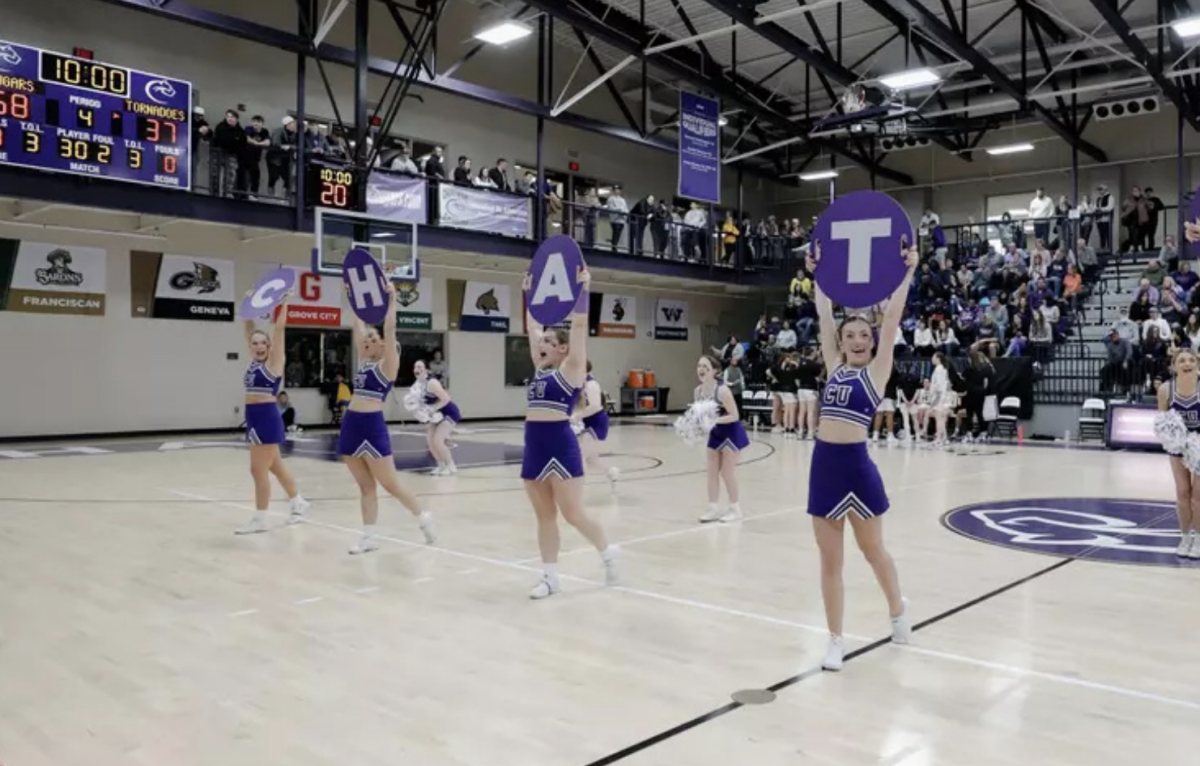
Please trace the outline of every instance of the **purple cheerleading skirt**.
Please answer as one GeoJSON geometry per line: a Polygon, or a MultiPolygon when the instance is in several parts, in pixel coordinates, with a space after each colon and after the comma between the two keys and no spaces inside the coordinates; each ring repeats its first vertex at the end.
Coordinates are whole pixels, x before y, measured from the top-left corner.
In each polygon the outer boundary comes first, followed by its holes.
{"type": "Polygon", "coordinates": [[[276,445],[283,444],[285,431],[281,413],[276,403],[272,402],[245,404],[246,440],[250,445],[276,445]]]}
{"type": "Polygon", "coordinates": [[[725,450],[740,451],[748,447],[750,443],[743,424],[738,420],[730,423],[716,424],[709,433],[707,449],[720,451],[725,450]]]}
{"type": "Polygon", "coordinates": [[[455,403],[451,401],[444,406],[440,411],[442,414],[445,421],[449,421],[453,424],[457,424],[461,422],[462,418],[461,412],[455,403]]]}
{"type": "Polygon", "coordinates": [[[338,454],[344,456],[377,458],[388,457],[393,454],[389,430],[383,412],[358,412],[349,409],[343,416],[338,444],[338,454]]]}
{"type": "Polygon", "coordinates": [[[582,424],[584,428],[584,433],[588,433],[597,441],[602,442],[606,440],[608,434],[610,422],[608,413],[602,410],[583,419],[582,424]]]}
{"type": "Polygon", "coordinates": [[[568,420],[554,421],[527,421],[524,430],[524,453],[521,478],[527,481],[543,481],[555,476],[562,480],[582,477],[584,473],[582,456],[577,437],[573,431],[568,420]]]}
{"type": "Polygon", "coordinates": [[[869,455],[866,441],[847,444],[837,444],[816,440],[811,459],[807,514],[831,520],[841,520],[851,513],[863,520],[883,515],[889,508],[889,502],[879,471],[869,455]]]}

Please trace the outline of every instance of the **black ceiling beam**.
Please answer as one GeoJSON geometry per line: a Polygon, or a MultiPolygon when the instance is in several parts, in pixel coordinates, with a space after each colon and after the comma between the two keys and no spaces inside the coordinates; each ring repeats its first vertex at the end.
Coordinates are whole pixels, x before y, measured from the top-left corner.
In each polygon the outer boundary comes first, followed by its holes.
{"type": "MultiPolygon", "coordinates": [[[[699,33],[690,18],[683,6],[680,0],[670,0],[671,3],[684,26],[691,36],[698,36],[699,33]]],[[[715,60],[703,40],[697,40],[696,43],[697,48],[710,66],[718,72],[724,71],[723,69],[715,60]]]]}
{"type": "MultiPolygon", "coordinates": [[[[728,76],[721,72],[703,73],[704,58],[694,50],[682,47],[653,56],[654,66],[671,75],[704,88],[720,96],[726,104],[738,106],[752,116],[758,117],[764,128],[774,128],[790,138],[808,128],[769,106],[770,92],[753,82],[735,74],[728,76]]],[[[556,0],[530,0],[531,5],[630,55],[643,57],[643,40],[648,39],[646,31],[637,20],[599,0],[574,0],[569,4],[556,0]]],[[[912,185],[916,182],[910,175],[871,163],[833,141],[819,140],[814,142],[834,153],[847,157],[879,176],[903,185],[912,185]]],[[[664,36],[658,35],[658,43],[666,43],[664,36]]]]}
{"type": "MultiPolygon", "coordinates": [[[[982,53],[971,47],[967,41],[955,34],[918,0],[903,0],[915,13],[923,29],[935,37],[958,57],[969,64],[983,76],[990,80],[1000,91],[1017,101],[1020,108],[1029,110],[1031,114],[1062,139],[1098,162],[1107,162],[1107,155],[1102,149],[1078,135],[1041,104],[1028,99],[1026,93],[982,53]]],[[[863,0],[869,7],[886,6],[886,0],[863,0]]]]}
{"type": "MultiPolygon", "coordinates": [[[[1048,74],[1049,82],[1054,90],[1058,90],[1058,78],[1052,73],[1054,68],[1048,54],[1046,46],[1043,40],[1040,26],[1036,23],[1031,12],[1035,6],[1030,5],[1027,0],[1016,0],[1017,5],[1021,8],[1023,15],[1023,23],[1028,23],[1029,32],[1032,33],[1033,39],[1043,67],[1048,74]]],[[[1066,115],[1068,110],[1064,97],[1058,94],[1055,98],[1061,114],[1066,115]]],[[[1075,116],[1071,114],[1072,124],[1075,116]]]]}
{"type": "MultiPolygon", "coordinates": [[[[902,35],[907,37],[910,31],[917,32],[921,31],[911,23],[911,19],[896,8],[889,4],[888,0],[863,0],[865,4],[893,25],[902,35]]],[[[941,41],[934,38],[930,40],[935,44],[930,47],[930,52],[940,59],[942,63],[952,63],[955,59],[954,55],[947,52],[949,48],[943,50],[941,41]]]]}
{"type": "MultiPolygon", "coordinates": [[[[631,129],[637,131],[642,130],[623,96],[610,78],[604,81],[607,90],[631,129]]],[[[576,37],[583,51],[585,51],[590,61],[596,70],[597,77],[603,75],[606,70],[604,65],[584,35],[579,29],[572,27],[572,31],[576,37]]]]}
{"type": "Polygon", "coordinates": [[[1113,0],[1090,0],[1091,4],[1130,52],[1139,64],[1143,66],[1163,93],[1176,107],[1194,129],[1200,130],[1200,119],[1185,96],[1169,78],[1165,77],[1161,61],[1149,51],[1141,39],[1134,34],[1113,0]]]}

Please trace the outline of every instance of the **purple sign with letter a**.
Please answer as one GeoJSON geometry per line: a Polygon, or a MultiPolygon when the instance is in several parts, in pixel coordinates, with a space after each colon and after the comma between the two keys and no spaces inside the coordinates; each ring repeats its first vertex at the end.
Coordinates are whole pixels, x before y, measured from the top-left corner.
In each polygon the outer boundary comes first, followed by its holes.
{"type": "Polygon", "coordinates": [[[871,191],[857,191],[840,196],[820,215],[812,234],[813,240],[821,243],[821,257],[814,276],[823,291],[836,303],[849,308],[863,308],[873,306],[888,298],[904,279],[907,269],[901,243],[913,243],[912,225],[902,207],[887,194],[871,191]]]}
{"type": "Polygon", "coordinates": [[[284,267],[267,274],[244,300],[241,305],[240,312],[243,319],[257,319],[269,315],[295,285],[295,273],[291,270],[284,267]]]}
{"type": "Polygon", "coordinates": [[[348,252],[343,263],[343,280],[346,286],[351,307],[358,318],[368,325],[379,325],[386,319],[389,302],[384,274],[377,260],[366,250],[355,248],[348,252]]]}
{"type": "Polygon", "coordinates": [[[585,266],[579,244],[567,235],[555,235],[544,241],[535,255],[530,268],[531,280],[530,293],[527,298],[529,314],[540,324],[547,327],[561,323],[572,313],[583,289],[577,278],[578,271],[585,266]]]}

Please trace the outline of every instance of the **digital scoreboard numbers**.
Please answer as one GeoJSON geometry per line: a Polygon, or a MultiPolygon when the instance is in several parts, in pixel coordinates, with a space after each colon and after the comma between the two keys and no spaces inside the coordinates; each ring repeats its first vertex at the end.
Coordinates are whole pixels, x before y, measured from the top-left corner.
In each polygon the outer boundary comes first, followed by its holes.
{"type": "Polygon", "coordinates": [[[328,165],[315,162],[309,164],[305,184],[305,200],[308,207],[320,207],[361,212],[365,212],[363,174],[354,168],[328,165]]]}
{"type": "Polygon", "coordinates": [[[191,189],[191,83],[13,43],[0,41],[0,163],[183,190],[191,189]]]}

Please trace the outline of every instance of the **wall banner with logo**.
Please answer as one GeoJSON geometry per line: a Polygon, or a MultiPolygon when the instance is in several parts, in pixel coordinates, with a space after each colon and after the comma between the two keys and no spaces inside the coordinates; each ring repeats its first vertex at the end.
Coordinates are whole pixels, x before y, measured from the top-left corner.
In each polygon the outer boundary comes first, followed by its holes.
{"type": "MultiPolygon", "coordinates": [[[[296,275],[295,290],[288,307],[288,325],[299,327],[340,327],[343,323],[344,293],[343,281],[340,276],[318,275],[303,267],[288,266],[296,275]]],[[[277,266],[268,266],[263,269],[263,274],[276,270],[277,266]]]]}
{"type": "Polygon", "coordinates": [[[397,294],[397,325],[399,330],[432,330],[434,283],[432,277],[423,277],[417,282],[396,282],[397,294]]]}
{"type": "Polygon", "coordinates": [[[20,241],[18,248],[6,304],[7,310],[23,312],[99,316],[105,314],[107,269],[107,251],[101,248],[64,246],[38,242],[20,241]]]}
{"type": "Polygon", "coordinates": [[[438,225],[496,234],[527,238],[531,236],[531,198],[481,189],[463,187],[443,183],[438,185],[439,206],[438,211],[438,225]]]}
{"type": "Polygon", "coordinates": [[[457,329],[469,332],[494,332],[505,333],[509,331],[511,308],[510,286],[506,284],[499,284],[470,281],[465,281],[457,329]]]}
{"type": "Polygon", "coordinates": [[[427,183],[425,179],[403,175],[398,175],[376,170],[370,174],[367,189],[367,212],[373,217],[392,221],[422,224],[427,224],[427,183]]]}
{"type": "Polygon", "coordinates": [[[634,339],[637,335],[637,302],[635,297],[605,293],[592,293],[589,316],[590,334],[599,337],[634,339]]]}
{"type": "Polygon", "coordinates": [[[163,255],[160,262],[152,312],[154,318],[231,322],[234,320],[234,263],[228,260],[174,255],[163,255]]]}
{"type": "Polygon", "coordinates": [[[680,91],[679,113],[680,117],[678,137],[678,194],[683,197],[717,204],[721,202],[720,122],[720,106],[719,101],[680,91]]]}
{"type": "Polygon", "coordinates": [[[666,340],[688,340],[688,305],[686,301],[670,299],[657,299],[655,310],[654,333],[655,339],[666,340]]]}

